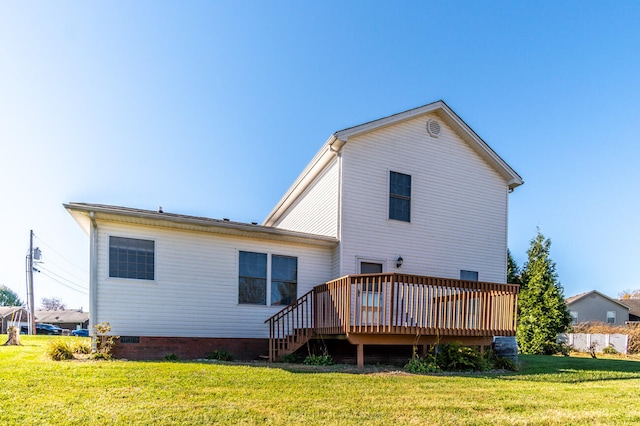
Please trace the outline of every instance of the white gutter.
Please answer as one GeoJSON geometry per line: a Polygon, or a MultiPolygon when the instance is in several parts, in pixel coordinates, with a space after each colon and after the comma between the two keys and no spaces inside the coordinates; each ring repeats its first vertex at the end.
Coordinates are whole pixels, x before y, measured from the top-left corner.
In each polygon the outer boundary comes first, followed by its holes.
{"type": "Polygon", "coordinates": [[[93,335],[93,328],[97,323],[97,296],[98,274],[97,270],[98,266],[97,264],[98,256],[98,226],[96,221],[94,212],[90,210],[89,217],[91,222],[90,231],[90,270],[89,293],[89,326],[90,334],[93,335]]]}

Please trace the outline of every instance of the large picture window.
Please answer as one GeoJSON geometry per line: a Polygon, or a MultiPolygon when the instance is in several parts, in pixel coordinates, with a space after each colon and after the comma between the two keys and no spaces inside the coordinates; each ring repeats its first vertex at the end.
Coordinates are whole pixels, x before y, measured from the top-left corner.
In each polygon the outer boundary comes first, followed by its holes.
{"type": "Polygon", "coordinates": [[[390,176],[389,205],[389,219],[399,220],[401,221],[410,222],[411,187],[411,176],[404,174],[391,171],[390,176]]]}
{"type": "Polygon", "coordinates": [[[249,304],[266,305],[267,272],[267,255],[262,253],[257,253],[240,251],[239,256],[239,304],[249,304]]]}
{"type": "Polygon", "coordinates": [[[284,256],[272,255],[271,285],[271,305],[288,305],[297,299],[297,258],[284,256]]]}
{"type": "Polygon", "coordinates": [[[149,280],[155,280],[155,241],[120,237],[109,236],[109,277],[149,280]]]}

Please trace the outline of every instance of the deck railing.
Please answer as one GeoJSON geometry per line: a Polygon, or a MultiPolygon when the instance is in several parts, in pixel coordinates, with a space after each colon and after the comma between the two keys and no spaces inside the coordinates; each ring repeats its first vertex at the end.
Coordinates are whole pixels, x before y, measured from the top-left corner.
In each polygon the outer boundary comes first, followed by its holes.
{"type": "Polygon", "coordinates": [[[391,273],[346,276],[318,286],[266,321],[270,324],[270,359],[292,347],[286,340],[292,336],[311,336],[311,333],[326,335],[373,334],[400,334],[454,336],[478,336],[515,335],[518,285],[468,281],[391,273]]]}

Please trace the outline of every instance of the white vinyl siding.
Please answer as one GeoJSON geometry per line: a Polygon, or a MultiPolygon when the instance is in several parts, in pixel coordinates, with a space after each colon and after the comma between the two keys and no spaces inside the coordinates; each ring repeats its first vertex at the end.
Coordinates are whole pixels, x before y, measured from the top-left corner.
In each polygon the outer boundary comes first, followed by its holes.
{"type": "Polygon", "coordinates": [[[113,334],[124,336],[166,336],[211,337],[268,338],[268,326],[263,322],[283,306],[268,306],[242,305],[238,303],[238,255],[240,251],[267,253],[298,257],[298,297],[315,286],[331,279],[332,248],[326,248],[252,238],[236,237],[205,233],[115,224],[110,222],[99,222],[98,227],[98,274],[96,318],[97,322],[110,321],[113,334]],[[115,235],[155,241],[156,259],[155,281],[128,280],[108,278],[108,239],[109,235],[115,235]]]}
{"type": "Polygon", "coordinates": [[[336,158],[319,177],[313,182],[300,199],[284,214],[275,225],[276,227],[314,234],[338,237],[338,217],[339,171],[338,162],[336,158]]]}
{"type": "Polygon", "coordinates": [[[385,259],[388,266],[395,270],[395,260],[400,254],[405,261],[399,272],[459,279],[460,269],[478,271],[483,281],[506,282],[507,210],[508,194],[506,181],[444,122],[434,115],[419,117],[351,138],[342,150],[342,217],[341,234],[342,258],[340,276],[356,272],[354,258],[366,256],[385,259]],[[411,175],[411,223],[388,220],[388,178],[390,170],[411,175]],[[438,138],[431,138],[426,131],[426,122],[430,117],[440,121],[442,132],[438,138]]]}

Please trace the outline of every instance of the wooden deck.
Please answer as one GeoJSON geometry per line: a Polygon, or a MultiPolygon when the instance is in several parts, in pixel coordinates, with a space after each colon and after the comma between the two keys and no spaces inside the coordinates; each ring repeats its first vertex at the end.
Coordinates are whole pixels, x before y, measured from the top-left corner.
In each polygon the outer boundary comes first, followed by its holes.
{"type": "Polygon", "coordinates": [[[357,346],[358,365],[363,365],[363,344],[428,344],[457,340],[470,345],[489,345],[494,336],[515,336],[518,285],[468,281],[392,273],[350,275],[319,285],[267,320],[270,330],[269,357],[271,362],[298,349],[310,339],[317,336],[345,338],[357,346]]]}

